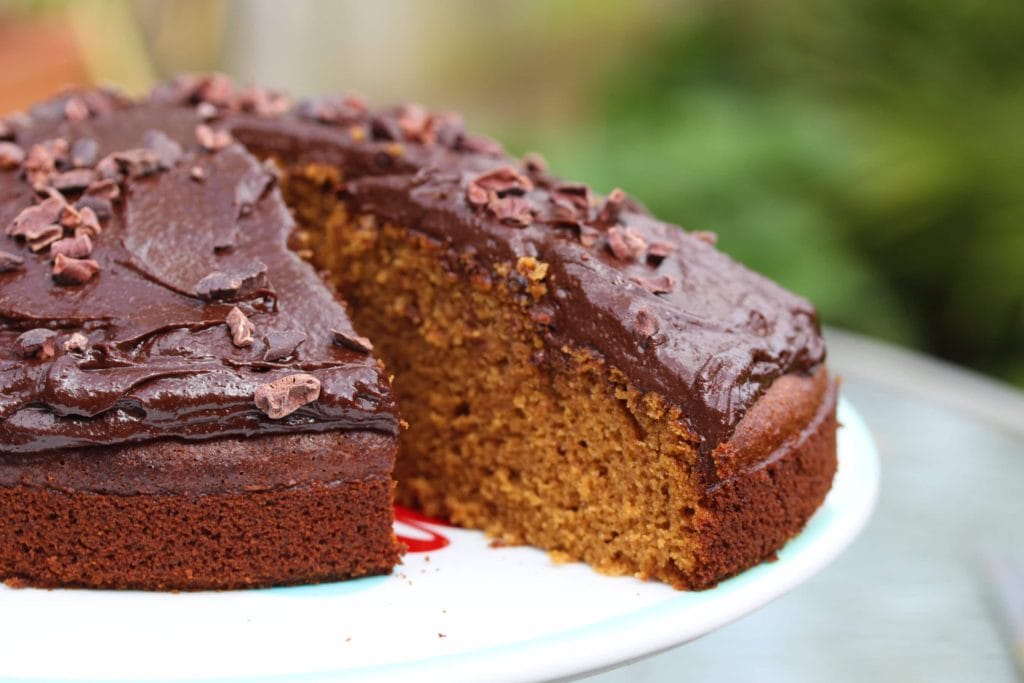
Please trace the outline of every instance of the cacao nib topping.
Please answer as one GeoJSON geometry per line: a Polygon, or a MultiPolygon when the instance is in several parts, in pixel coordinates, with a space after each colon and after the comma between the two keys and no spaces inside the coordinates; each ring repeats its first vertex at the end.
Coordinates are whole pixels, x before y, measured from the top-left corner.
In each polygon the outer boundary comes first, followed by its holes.
{"type": "Polygon", "coordinates": [[[50,180],[50,186],[62,192],[77,192],[83,190],[96,180],[96,174],[94,170],[86,168],[75,168],[75,169],[56,174],[50,180]]]}
{"type": "Polygon", "coordinates": [[[269,362],[282,361],[294,355],[298,347],[307,340],[307,335],[299,331],[291,330],[282,332],[274,331],[268,332],[263,338],[266,348],[262,359],[269,362]]]}
{"type": "Polygon", "coordinates": [[[34,252],[39,252],[48,248],[49,246],[62,238],[64,232],[62,226],[55,224],[51,224],[30,232],[25,235],[30,249],[34,252]]]}
{"type": "Polygon", "coordinates": [[[236,104],[240,110],[253,113],[259,116],[268,117],[277,117],[283,115],[291,109],[292,105],[290,98],[285,95],[257,85],[252,85],[237,93],[236,104]]]}
{"type": "Polygon", "coordinates": [[[56,138],[31,146],[22,164],[27,180],[33,188],[42,191],[48,183],[51,176],[57,171],[58,163],[63,164],[69,152],[68,142],[60,138],[56,138]]]}
{"type": "Polygon", "coordinates": [[[427,123],[427,129],[425,135],[426,141],[434,142],[448,148],[455,148],[464,135],[465,126],[463,118],[459,114],[452,112],[445,112],[437,114],[431,114],[427,123]]]}
{"type": "Polygon", "coordinates": [[[94,238],[103,232],[98,217],[91,206],[83,206],[78,213],[79,217],[79,221],[75,228],[76,235],[82,234],[94,238]]]}
{"type": "Polygon", "coordinates": [[[335,96],[330,96],[302,102],[298,108],[298,113],[301,117],[329,124],[344,124],[353,123],[361,120],[368,110],[368,106],[363,98],[354,94],[343,94],[335,96]]]}
{"type": "Polygon", "coordinates": [[[100,223],[109,220],[113,212],[113,207],[111,201],[103,197],[90,194],[86,194],[77,201],[74,206],[81,216],[83,223],[87,222],[87,215],[96,222],[97,229],[100,223]]]}
{"type": "Polygon", "coordinates": [[[82,354],[88,351],[89,345],[89,339],[83,334],[75,331],[68,339],[64,341],[63,346],[64,351],[70,353],[82,354]]]}
{"type": "Polygon", "coordinates": [[[470,184],[480,187],[489,192],[495,192],[501,197],[509,195],[523,195],[533,189],[533,183],[528,177],[520,173],[510,165],[504,165],[483,173],[473,178],[470,184]]]}
{"type": "Polygon", "coordinates": [[[664,259],[672,253],[678,250],[678,246],[670,242],[660,241],[654,241],[649,244],[647,250],[647,259],[648,263],[655,266],[659,265],[664,259]]]}
{"type": "Polygon", "coordinates": [[[81,97],[75,96],[71,96],[66,101],[64,105],[64,115],[67,120],[73,122],[80,122],[89,118],[91,113],[88,105],[81,97]]]}
{"type": "Polygon", "coordinates": [[[341,330],[332,330],[333,340],[335,344],[353,351],[365,354],[370,354],[373,350],[373,346],[369,339],[365,337],[347,333],[341,330]]]}
{"type": "Polygon", "coordinates": [[[110,180],[119,182],[122,176],[135,177],[143,177],[163,170],[159,155],[153,150],[145,147],[141,147],[114,152],[97,162],[96,171],[100,180],[110,180]]]}
{"type": "Polygon", "coordinates": [[[676,284],[676,279],[668,274],[652,277],[645,277],[641,276],[630,278],[635,282],[653,294],[671,293],[674,289],[676,284]]]}
{"type": "Polygon", "coordinates": [[[618,188],[614,188],[608,195],[596,219],[598,224],[603,225],[613,225],[618,223],[622,212],[626,206],[627,201],[627,197],[624,191],[618,188]]]}
{"type": "Polygon", "coordinates": [[[92,242],[88,235],[84,233],[71,237],[60,239],[50,244],[50,254],[51,258],[55,258],[60,254],[66,257],[74,258],[78,259],[85,258],[91,255],[93,247],[92,242]]]}
{"type": "Polygon", "coordinates": [[[255,390],[254,401],[257,407],[271,419],[280,419],[294,412],[303,406],[313,402],[319,398],[321,389],[321,383],[315,376],[304,373],[296,373],[261,385],[255,390]]]}
{"type": "Polygon", "coordinates": [[[16,353],[21,357],[27,359],[35,358],[40,359],[54,358],[56,351],[56,334],[53,330],[42,328],[37,328],[28,331],[17,337],[14,343],[16,353]]]}
{"type": "Polygon", "coordinates": [[[580,244],[585,247],[591,247],[597,244],[601,236],[601,232],[592,226],[583,224],[584,225],[580,225],[579,238],[580,244]]]}
{"type": "Polygon", "coordinates": [[[198,182],[203,182],[206,178],[206,172],[201,166],[195,165],[190,168],[189,174],[192,179],[198,182]]]}
{"type": "Polygon", "coordinates": [[[168,169],[172,167],[180,160],[183,155],[183,151],[181,145],[161,131],[155,130],[149,130],[144,134],[143,141],[144,146],[156,153],[159,165],[163,169],[168,169]]]}
{"type": "Polygon", "coordinates": [[[246,268],[228,271],[214,271],[200,280],[195,287],[196,295],[205,300],[220,300],[242,299],[267,288],[267,266],[258,260],[246,268]]]}
{"type": "Polygon", "coordinates": [[[84,284],[98,274],[101,266],[95,260],[72,258],[67,257],[62,254],[58,254],[55,258],[52,273],[53,280],[58,284],[71,286],[84,284]]]}
{"type": "Polygon", "coordinates": [[[659,323],[651,311],[646,308],[641,308],[637,311],[634,323],[634,329],[639,336],[646,339],[653,337],[659,331],[659,323]]]}
{"type": "Polygon", "coordinates": [[[106,178],[90,184],[86,190],[87,197],[93,197],[107,201],[109,203],[118,199],[121,193],[119,183],[112,179],[106,178]]]}
{"type": "Polygon", "coordinates": [[[589,220],[590,204],[590,192],[588,187],[583,184],[560,183],[553,187],[550,194],[553,207],[551,218],[552,222],[558,224],[578,225],[589,220]]]}
{"type": "Polygon", "coordinates": [[[712,246],[716,246],[718,239],[718,234],[712,231],[692,231],[688,234],[712,246]]]}
{"type": "Polygon", "coordinates": [[[24,261],[22,257],[0,250],[0,273],[3,273],[17,270],[23,267],[24,261]]]}
{"type": "Polygon", "coordinates": [[[199,118],[205,121],[209,121],[215,119],[219,115],[219,111],[216,106],[208,102],[201,102],[196,105],[196,113],[199,118]]]}
{"type": "Polygon", "coordinates": [[[547,161],[540,153],[534,152],[530,152],[523,157],[523,165],[529,175],[534,176],[543,176],[547,173],[548,167],[547,161]]]}
{"type": "Polygon", "coordinates": [[[236,219],[251,213],[253,206],[267,191],[273,184],[275,180],[275,175],[269,173],[265,167],[260,167],[244,174],[235,186],[234,203],[236,210],[236,219]]]}
{"type": "Polygon", "coordinates": [[[23,209],[5,229],[5,234],[14,237],[23,237],[27,239],[31,239],[30,235],[37,234],[37,231],[48,225],[56,224],[59,220],[66,203],[60,196],[51,196],[37,205],[23,209]]]}
{"type": "Polygon", "coordinates": [[[209,152],[215,152],[224,149],[234,142],[231,135],[227,130],[219,129],[215,129],[206,124],[199,124],[195,130],[195,135],[198,142],[203,149],[209,152]]]}
{"type": "Polygon", "coordinates": [[[70,152],[72,166],[79,168],[91,167],[95,165],[99,157],[99,144],[94,138],[79,138],[72,146],[70,152]]]}
{"type": "Polygon", "coordinates": [[[494,197],[488,203],[488,208],[501,223],[522,228],[529,225],[533,222],[533,211],[530,203],[526,198],[514,196],[494,197]]]}
{"type": "Polygon", "coordinates": [[[19,167],[26,157],[25,151],[18,145],[12,142],[0,142],[0,169],[11,169],[19,167]]]}
{"type": "Polygon", "coordinates": [[[643,256],[647,246],[644,238],[638,231],[631,227],[622,228],[616,226],[609,228],[607,235],[609,248],[615,257],[623,261],[634,261],[643,256]]]}
{"type": "Polygon", "coordinates": [[[241,310],[236,305],[230,311],[226,317],[226,323],[230,332],[233,345],[240,348],[249,346],[252,344],[255,327],[241,310]]]}
{"type": "Polygon", "coordinates": [[[488,137],[476,135],[462,135],[456,146],[457,150],[497,157],[504,156],[504,149],[500,143],[488,137]]]}

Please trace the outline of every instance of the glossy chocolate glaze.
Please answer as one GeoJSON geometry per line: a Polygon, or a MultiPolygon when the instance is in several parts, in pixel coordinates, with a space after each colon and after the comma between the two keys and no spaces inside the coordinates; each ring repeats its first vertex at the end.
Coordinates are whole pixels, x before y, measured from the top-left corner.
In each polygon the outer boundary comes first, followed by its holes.
{"type": "MultiPolygon", "coordinates": [[[[241,93],[221,79],[185,79],[157,90],[146,104],[122,103],[83,121],[67,122],[65,98],[35,110],[33,126],[13,125],[22,147],[53,136],[97,138],[104,151],[137,146],[147,130],[158,129],[185,145],[189,157],[164,173],[128,182],[124,204],[98,241],[95,256],[104,268],[96,279],[74,290],[52,286],[45,258],[24,251],[25,267],[0,274],[0,444],[10,452],[141,441],[166,436],[189,438],[360,427],[394,431],[394,408],[373,360],[331,344],[330,329],[347,326],[343,312],[311,271],[282,246],[292,223],[273,188],[241,219],[233,202],[240,181],[262,171],[250,152],[298,163],[316,162],[339,166],[347,182],[339,192],[354,208],[422,233],[448,247],[453,267],[485,278],[506,267],[552,347],[588,347],[622,372],[638,389],[660,393],[681,408],[706,452],[728,436],[747,410],[780,375],[811,373],[824,362],[825,350],[813,306],[715,250],[708,237],[659,222],[619,192],[605,198],[550,177],[535,160],[513,161],[493,142],[465,134],[455,116],[430,114],[412,105],[373,113],[358,99],[338,97],[287,108],[258,90],[241,93]],[[292,363],[260,364],[260,348],[233,348],[223,322],[229,306],[195,298],[195,282],[215,267],[244,266],[257,257],[266,263],[278,310],[253,302],[247,310],[258,329],[300,330],[309,335],[292,363]],[[9,350],[19,331],[40,326],[67,332],[87,330],[94,345],[111,349],[115,360],[82,362],[59,353],[52,361],[16,359],[9,350]],[[298,370],[314,373],[324,383],[321,398],[281,421],[268,420],[251,403],[255,384],[298,370]],[[196,149],[194,130],[201,117],[230,132],[243,144],[211,154],[196,149]],[[546,271],[516,269],[525,257],[546,265],[546,271]],[[190,178],[189,168],[198,164],[206,170],[203,184],[190,178]]],[[[0,176],[0,221],[7,222],[31,201],[31,190],[14,170],[0,176]]]]}
{"type": "MultiPolygon", "coordinates": [[[[397,434],[398,420],[387,379],[372,357],[335,344],[333,329],[353,333],[344,309],[312,269],[285,247],[293,222],[277,191],[259,178],[269,171],[239,144],[213,153],[199,150],[194,137],[197,113],[185,108],[127,106],[76,123],[52,116],[46,107],[36,112],[31,126],[18,126],[16,141],[27,150],[35,142],[60,136],[72,143],[86,137],[99,142],[99,154],[140,146],[147,130],[161,130],[184,146],[185,156],[166,171],[126,180],[115,213],[95,240],[92,255],[102,271],[82,286],[59,286],[52,281],[47,253],[34,254],[8,237],[5,249],[24,257],[24,266],[0,274],[0,451],[10,454],[142,442],[169,437],[189,440],[233,436],[355,429],[397,434]],[[271,420],[254,405],[254,392],[262,384],[299,372],[315,375],[321,386],[319,398],[282,419],[271,420]],[[211,272],[247,268],[257,261],[266,265],[267,285],[260,291],[228,301],[201,298],[197,284],[211,272]],[[14,339],[32,327],[57,330],[56,354],[51,358],[21,358],[14,339]],[[306,337],[291,356],[266,362],[265,334],[297,332],[306,337]],[[243,310],[256,329],[252,345],[235,347],[224,318],[234,305],[243,310]],[[269,188],[243,211],[236,200],[242,186],[269,188]],[[74,332],[88,337],[85,353],[64,352],[63,344],[74,332]],[[191,178],[193,167],[203,168],[203,182],[191,178]]],[[[32,201],[32,191],[16,169],[0,172],[0,223],[6,225],[32,201]]]]}

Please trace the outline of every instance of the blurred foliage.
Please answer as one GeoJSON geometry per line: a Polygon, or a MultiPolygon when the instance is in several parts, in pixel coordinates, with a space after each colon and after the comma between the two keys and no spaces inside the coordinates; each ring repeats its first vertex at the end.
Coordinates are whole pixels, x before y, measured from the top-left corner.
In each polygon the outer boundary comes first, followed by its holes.
{"type": "Polygon", "coordinates": [[[604,190],[620,185],[662,216],[690,228],[717,230],[723,250],[814,300],[826,322],[915,346],[1024,384],[1024,3],[951,0],[787,0],[769,3],[724,0],[707,4],[660,28],[657,36],[633,52],[631,61],[605,73],[593,86],[588,124],[552,131],[549,139],[530,138],[562,174],[588,180],[604,190]]]}

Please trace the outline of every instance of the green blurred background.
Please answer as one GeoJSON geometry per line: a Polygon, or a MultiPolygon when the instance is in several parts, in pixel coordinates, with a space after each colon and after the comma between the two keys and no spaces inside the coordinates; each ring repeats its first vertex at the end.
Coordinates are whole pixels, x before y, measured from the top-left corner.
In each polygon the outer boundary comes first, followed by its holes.
{"type": "Polygon", "coordinates": [[[607,190],[620,185],[659,215],[688,228],[716,230],[723,250],[815,301],[826,323],[924,350],[1024,386],[1024,2],[955,0],[726,0],[699,2],[540,0],[473,2],[467,0],[285,1],[83,0],[72,2],[0,1],[0,109],[18,109],[68,83],[115,82],[136,93],[177,71],[222,70],[243,81],[257,81],[302,95],[356,89],[380,104],[413,98],[435,108],[462,110],[474,129],[500,137],[514,153],[541,149],[556,172],[607,190]]]}

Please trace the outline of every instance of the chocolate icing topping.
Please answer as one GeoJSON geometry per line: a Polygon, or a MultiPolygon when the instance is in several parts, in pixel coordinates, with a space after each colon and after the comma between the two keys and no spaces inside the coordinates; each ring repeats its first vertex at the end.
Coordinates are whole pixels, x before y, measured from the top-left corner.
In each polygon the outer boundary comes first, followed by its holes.
{"type": "MultiPolygon", "coordinates": [[[[494,141],[464,133],[459,117],[406,106],[374,112],[356,97],[337,97],[290,106],[281,96],[258,89],[236,90],[225,79],[188,77],[158,88],[146,102],[132,103],[106,93],[88,95],[88,116],[68,116],[67,95],[35,108],[30,119],[10,123],[14,141],[23,149],[59,137],[79,156],[101,159],[119,150],[150,149],[159,172],[138,173],[120,163],[121,198],[107,186],[91,194],[115,199],[109,220],[91,241],[100,273],[77,287],[55,287],[47,258],[10,242],[4,250],[25,262],[0,271],[0,437],[4,452],[19,452],[142,441],[171,436],[185,439],[360,427],[395,433],[397,420],[386,382],[366,350],[337,340],[360,339],[317,276],[283,245],[293,225],[269,172],[253,155],[336,165],[347,181],[338,191],[353,208],[423,233],[449,249],[451,268],[475,274],[509,273],[551,348],[587,348],[603,357],[640,390],[658,392],[681,408],[707,450],[727,437],[746,411],[778,376],[811,372],[824,361],[825,351],[813,306],[716,251],[707,233],[690,233],[658,221],[618,189],[605,198],[550,177],[539,159],[511,160],[494,141]],[[320,397],[281,419],[269,419],[252,401],[257,386],[305,372],[321,383],[320,397]],[[59,332],[57,350],[74,332],[88,336],[87,352],[26,360],[15,353],[13,341],[24,331],[43,327],[59,332]],[[251,345],[235,347],[224,320],[236,305],[257,330],[251,345]],[[198,144],[196,126],[204,123],[238,141],[224,148],[198,144]],[[305,336],[293,349],[281,342],[305,336]]],[[[34,200],[29,179],[15,168],[0,171],[0,225],[6,225],[34,200]]],[[[46,165],[30,174],[37,184],[53,178],[46,165]]]]}

